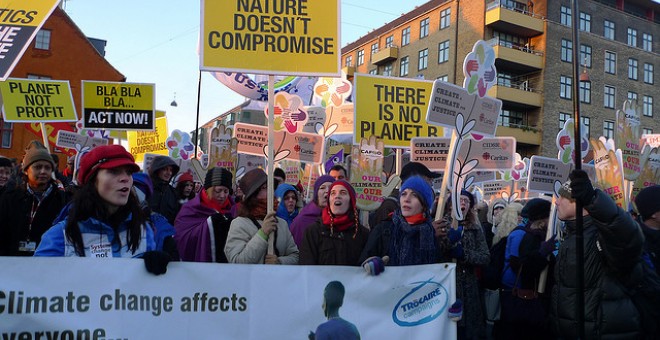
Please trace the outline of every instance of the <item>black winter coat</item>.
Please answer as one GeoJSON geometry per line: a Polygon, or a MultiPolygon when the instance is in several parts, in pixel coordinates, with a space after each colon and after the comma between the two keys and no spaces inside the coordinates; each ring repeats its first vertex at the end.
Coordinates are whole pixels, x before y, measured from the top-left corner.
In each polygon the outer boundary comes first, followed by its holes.
{"type": "MultiPolygon", "coordinates": [[[[603,192],[597,189],[594,199],[585,209],[590,213],[583,219],[584,233],[584,326],[586,339],[637,339],[640,335],[640,317],[633,303],[624,290],[621,278],[631,278],[639,275],[638,266],[644,239],[639,225],[624,211],[620,208],[603,192]]],[[[558,337],[570,339],[577,338],[576,296],[577,292],[576,273],[576,238],[574,221],[566,221],[567,234],[560,247],[555,268],[555,285],[552,292],[551,313],[553,325],[558,337]]]]}
{"type": "Polygon", "coordinates": [[[181,207],[175,189],[168,183],[162,180],[156,178],[152,178],[153,184],[153,193],[149,200],[149,206],[153,211],[161,214],[167,219],[169,223],[173,225],[177,215],[181,207]]]}
{"type": "Polygon", "coordinates": [[[5,192],[0,200],[0,256],[32,256],[34,252],[29,252],[19,251],[19,242],[27,241],[29,236],[29,242],[35,242],[37,247],[41,241],[41,237],[52,225],[54,220],[66,204],[66,200],[64,192],[58,189],[57,184],[51,183],[51,191],[47,197],[39,204],[30,227],[30,217],[32,208],[37,206],[37,201],[32,194],[28,192],[25,183],[19,187],[11,189],[5,192]]]}

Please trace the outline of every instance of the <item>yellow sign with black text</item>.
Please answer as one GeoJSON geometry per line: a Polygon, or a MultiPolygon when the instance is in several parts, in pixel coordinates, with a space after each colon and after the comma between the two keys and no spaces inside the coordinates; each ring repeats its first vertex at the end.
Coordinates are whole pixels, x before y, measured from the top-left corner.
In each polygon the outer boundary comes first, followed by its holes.
{"type": "Polygon", "coordinates": [[[337,0],[312,1],[306,0],[271,1],[261,0],[240,0],[218,1],[202,0],[201,33],[202,50],[200,54],[200,69],[204,71],[221,71],[294,76],[317,76],[340,77],[340,68],[341,47],[339,39],[340,6],[337,0]]]}
{"type": "Polygon", "coordinates": [[[0,82],[0,91],[2,94],[4,120],[8,122],[74,122],[78,120],[70,88],[69,81],[51,80],[21,79],[10,78],[3,82],[0,82]]]}
{"type": "Polygon", "coordinates": [[[90,129],[121,130],[154,130],[155,108],[155,91],[154,84],[146,84],[111,82],[82,81],[83,91],[83,127],[90,129]]]}
{"type": "Polygon", "coordinates": [[[411,139],[415,137],[442,137],[444,132],[442,127],[427,124],[425,117],[433,85],[433,81],[355,74],[354,81],[355,95],[354,144],[358,144],[363,139],[373,135],[382,140],[385,147],[398,148],[409,148],[411,139]]]}
{"type": "Polygon", "coordinates": [[[167,117],[156,118],[156,127],[154,131],[127,131],[128,148],[129,152],[135,157],[135,162],[139,164],[143,162],[145,153],[149,153],[168,156],[169,152],[166,145],[166,141],[169,136],[167,121],[167,117]]]}

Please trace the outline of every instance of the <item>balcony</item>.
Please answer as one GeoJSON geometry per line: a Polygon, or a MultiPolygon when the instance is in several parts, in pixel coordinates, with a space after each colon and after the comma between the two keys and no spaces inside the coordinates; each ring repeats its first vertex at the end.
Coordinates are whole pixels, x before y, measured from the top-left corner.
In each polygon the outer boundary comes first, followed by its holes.
{"type": "Polygon", "coordinates": [[[343,74],[344,73],[345,73],[347,77],[353,77],[356,70],[356,67],[354,66],[345,66],[341,69],[343,74]]]}
{"type": "Polygon", "coordinates": [[[381,65],[397,59],[398,59],[398,47],[394,46],[388,46],[375,53],[371,56],[371,60],[372,64],[377,65],[381,65]]]}
{"type": "Polygon", "coordinates": [[[502,67],[505,69],[514,69],[521,73],[537,71],[543,68],[543,51],[533,50],[533,46],[527,45],[519,45],[498,38],[494,38],[488,41],[493,47],[497,59],[496,62],[496,67],[502,67]]]}
{"type": "Polygon", "coordinates": [[[486,11],[485,24],[499,31],[526,37],[533,37],[544,33],[544,18],[534,14],[526,4],[514,1],[507,1],[503,2],[498,0],[488,3],[486,11]]]}
{"type": "Polygon", "coordinates": [[[497,98],[503,101],[507,101],[523,105],[529,107],[536,107],[538,108],[542,106],[543,99],[542,95],[530,87],[528,85],[528,81],[522,81],[524,82],[510,83],[505,84],[499,83],[492,87],[488,91],[488,95],[494,98],[497,98]]]}
{"type": "Polygon", "coordinates": [[[496,132],[496,137],[514,137],[517,143],[521,143],[540,146],[542,142],[542,134],[540,130],[534,127],[519,125],[511,124],[508,126],[498,126],[496,132]]]}

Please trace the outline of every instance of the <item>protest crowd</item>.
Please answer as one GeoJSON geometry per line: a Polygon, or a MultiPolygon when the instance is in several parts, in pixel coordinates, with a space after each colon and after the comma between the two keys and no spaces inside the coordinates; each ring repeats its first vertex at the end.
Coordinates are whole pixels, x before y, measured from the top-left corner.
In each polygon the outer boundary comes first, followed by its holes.
{"type": "MultiPolygon", "coordinates": [[[[439,196],[431,181],[441,175],[416,162],[406,163],[398,175],[402,183],[364,220],[356,204],[356,191],[349,181],[351,169],[336,165],[315,180],[309,202],[304,201],[303,186],[284,182],[286,177],[280,170],[271,175],[258,168],[246,172],[237,180],[229,169],[215,167],[208,169],[198,191],[190,173],[179,174],[179,166],[169,156],[156,156],[148,169],[140,169],[129,152],[119,145],[97,146],[82,156],[76,170],[72,161],[61,174],[47,148],[35,141],[26,147],[24,159],[17,163],[0,156],[0,256],[126,257],[143,259],[147,272],[166,275],[168,263],[175,261],[282,265],[325,265],[362,266],[367,274],[377,276],[391,266],[456,263],[456,298],[448,312],[457,322],[459,339],[577,339],[575,246],[576,201],[581,203],[584,228],[584,326],[587,339],[629,339],[658,338],[657,319],[650,328],[638,303],[629,292],[646,275],[658,275],[660,243],[660,186],[647,187],[636,196],[636,211],[625,211],[592,184],[584,170],[573,170],[555,202],[560,227],[547,238],[552,205],[549,197],[518,200],[483,200],[475,193],[463,190],[458,197],[447,197],[443,216],[435,219],[439,196]],[[456,222],[451,216],[450,200],[458,200],[464,219],[456,222]],[[268,207],[268,181],[275,181],[275,206],[268,207]],[[274,237],[273,248],[269,252],[269,239],[274,237]]],[[[342,339],[360,338],[351,322],[338,322],[336,314],[345,293],[340,283],[330,283],[325,291],[326,307],[335,317],[309,337],[326,338],[328,334],[341,334],[342,339]]]]}

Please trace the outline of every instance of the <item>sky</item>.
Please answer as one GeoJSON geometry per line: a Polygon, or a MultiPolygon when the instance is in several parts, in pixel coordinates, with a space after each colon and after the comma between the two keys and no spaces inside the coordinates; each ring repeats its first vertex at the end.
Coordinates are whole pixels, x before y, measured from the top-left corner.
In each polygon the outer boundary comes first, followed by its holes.
{"type": "MultiPolygon", "coordinates": [[[[199,77],[199,64],[198,47],[200,23],[200,1],[144,0],[67,0],[63,8],[86,36],[107,41],[105,58],[132,83],[155,83],[156,110],[166,111],[169,131],[176,129],[188,132],[195,129],[195,116],[197,109],[197,92],[199,77]],[[169,106],[174,99],[178,107],[169,106]]],[[[423,0],[341,0],[341,34],[340,41],[342,47],[427,1],[423,0]]],[[[201,72],[200,115],[199,122],[200,126],[243,102],[244,98],[231,90],[207,73],[201,72]]]]}

